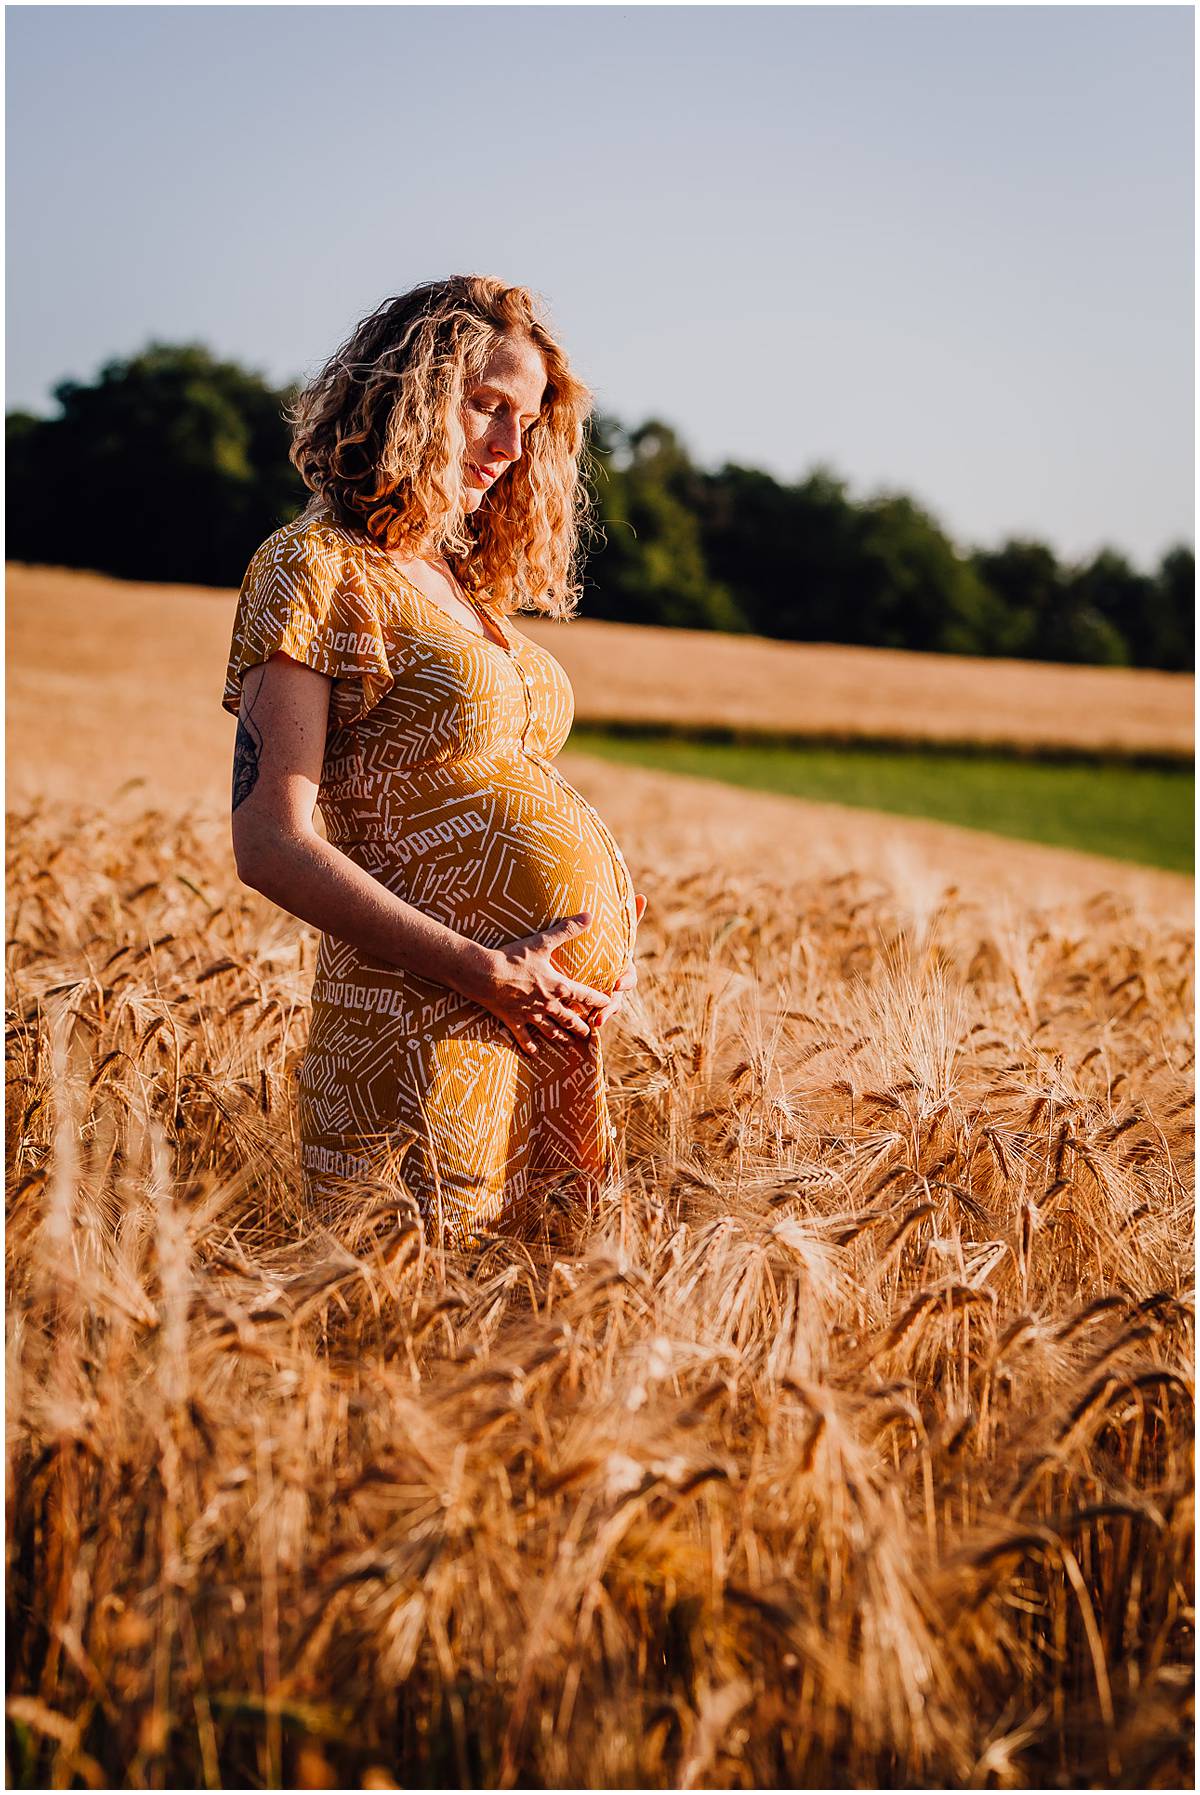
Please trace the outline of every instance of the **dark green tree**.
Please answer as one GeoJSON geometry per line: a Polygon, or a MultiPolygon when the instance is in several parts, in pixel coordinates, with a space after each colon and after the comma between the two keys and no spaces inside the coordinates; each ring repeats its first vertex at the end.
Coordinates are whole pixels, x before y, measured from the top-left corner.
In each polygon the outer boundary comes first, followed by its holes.
{"type": "Polygon", "coordinates": [[[602,535],[587,564],[588,585],[582,607],[585,615],[612,620],[730,631],[744,630],[748,623],[726,588],[711,576],[705,562],[698,520],[684,495],[693,469],[674,430],[654,419],[632,432],[624,432],[612,419],[601,419],[593,432],[591,448],[597,464],[598,520],[602,535]]]}
{"type": "Polygon", "coordinates": [[[826,466],[815,467],[803,482],[786,486],[759,471],[727,464],[716,474],[703,478],[697,500],[703,521],[703,540],[710,567],[728,586],[756,632],[785,639],[844,642],[985,654],[999,625],[999,606],[968,560],[961,556],[931,516],[904,495],[883,496],[857,506],[847,496],[845,482],[826,466]]]}
{"type": "Polygon", "coordinates": [[[982,654],[990,652],[999,621],[997,601],[967,557],[962,556],[929,513],[909,498],[899,494],[881,496],[864,504],[858,512],[857,549],[847,596],[849,613],[843,639],[889,647],[938,652],[982,654]]]}
{"type": "Polygon", "coordinates": [[[1132,655],[1122,624],[1130,609],[1138,606],[1140,577],[1118,556],[1107,550],[1087,567],[1073,569],[1062,566],[1048,545],[1030,539],[1012,538],[996,551],[977,551],[972,560],[977,571],[1001,604],[1003,620],[996,652],[1018,658],[1114,665],[1128,664],[1132,655]]]}
{"type": "Polygon", "coordinates": [[[1193,670],[1195,663],[1195,608],[1196,588],[1194,551],[1184,545],[1177,545],[1163,555],[1156,576],[1144,636],[1131,638],[1138,645],[1139,663],[1176,671],[1193,670]]]}
{"type": "MultiPolygon", "coordinates": [[[[998,548],[961,553],[927,510],[899,492],[856,503],[835,471],[819,464],[801,481],[783,484],[764,471],[729,463],[712,473],[695,466],[677,432],[657,418],[631,430],[599,412],[589,426],[598,525],[585,571],[584,614],[625,621],[756,633],[791,640],[842,642],[950,652],[1184,669],[1194,665],[1194,556],[1190,547],[1172,547],[1153,575],[1141,574],[1112,548],[1075,567],[1063,567],[1045,543],[1014,537],[998,548]]],[[[201,344],[151,344],[137,356],[107,362],[93,382],[63,381],[55,390],[59,414],[45,419],[17,410],[7,418],[9,555],[18,560],[90,568],[127,577],[236,585],[259,542],[300,510],[307,495],[289,460],[285,408],[295,389],[273,390],[261,375],[217,358],[201,344]]]]}
{"type": "Polygon", "coordinates": [[[846,497],[844,483],[825,467],[818,467],[799,485],[783,485],[765,472],[728,463],[714,474],[701,474],[692,484],[692,501],[700,517],[702,547],[713,576],[727,587],[755,633],[792,640],[844,641],[845,599],[857,554],[855,509],[846,497]]]}
{"type": "Polygon", "coordinates": [[[992,650],[997,655],[1019,658],[1037,658],[1062,604],[1062,571],[1052,550],[1045,544],[1026,538],[1010,538],[997,550],[978,549],[972,556],[972,565],[997,602],[999,619],[992,650]]]}
{"type": "Polygon", "coordinates": [[[1070,614],[1072,643],[1080,649],[1080,658],[1113,664],[1129,664],[1137,657],[1138,649],[1150,649],[1147,624],[1153,613],[1156,593],[1154,578],[1137,572],[1123,555],[1110,548],[1103,548],[1088,562],[1071,569],[1065,582],[1070,614]]]}
{"type": "Polygon", "coordinates": [[[15,559],[103,570],[123,577],[229,585],[239,582],[254,548],[271,530],[296,515],[307,495],[287,456],[289,433],[282,411],[288,392],[276,392],[257,374],[216,358],[201,345],[153,345],[128,360],[109,361],[92,384],[66,380],[54,389],[60,415],[43,420],[17,413],[8,426],[8,553],[15,559]]]}

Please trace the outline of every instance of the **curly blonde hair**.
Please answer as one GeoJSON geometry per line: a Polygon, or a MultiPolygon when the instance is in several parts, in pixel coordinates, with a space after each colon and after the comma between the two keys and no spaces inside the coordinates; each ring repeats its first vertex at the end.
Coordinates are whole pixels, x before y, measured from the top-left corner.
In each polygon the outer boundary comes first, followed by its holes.
{"type": "Polygon", "coordinates": [[[313,495],[305,515],[327,512],[338,522],[365,531],[387,550],[442,554],[465,588],[504,614],[525,609],[561,619],[574,615],[580,589],[578,565],[591,507],[584,430],[594,402],[590,390],[576,378],[528,289],[470,274],[427,283],[385,302],[361,322],[290,407],[291,459],[313,495]],[[542,354],[547,386],[539,415],[525,434],[522,454],[493,485],[474,513],[464,511],[464,435],[460,412],[464,395],[501,339],[526,338],[542,354]]]}

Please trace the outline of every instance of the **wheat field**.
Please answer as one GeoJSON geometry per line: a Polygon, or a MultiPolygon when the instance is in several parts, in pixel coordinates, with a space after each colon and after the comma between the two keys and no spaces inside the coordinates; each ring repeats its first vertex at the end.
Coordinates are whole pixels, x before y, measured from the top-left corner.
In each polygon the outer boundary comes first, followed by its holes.
{"type": "MultiPolygon", "coordinates": [[[[580,619],[559,625],[522,614],[517,626],[559,658],[574,686],[578,722],[714,728],[805,738],[971,744],[1028,752],[1045,749],[1189,759],[1194,751],[1195,680],[1191,674],[954,656],[830,644],[808,644],[580,619]]],[[[72,570],[10,564],[7,570],[9,743],[23,788],[33,775],[23,751],[43,727],[47,703],[63,714],[99,764],[123,753],[119,733],[88,730],[96,681],[106,683],[134,731],[159,718],[170,732],[174,758],[196,786],[204,779],[203,747],[215,717],[212,681],[220,685],[233,617],[233,592],[117,580],[72,570]],[[66,645],[66,651],[49,660],[47,642],[66,645]]]]}
{"type": "Polygon", "coordinates": [[[10,813],[7,1096],[9,1787],[949,1787],[1192,1786],[1193,933],[1182,881],[1148,874],[1000,886],[925,859],[810,852],[786,865],[762,851],[689,853],[649,812],[621,838],[650,902],[639,940],[640,985],[604,1037],[623,1171],[590,1213],[549,1212],[538,1238],[494,1237],[468,1256],[432,1249],[395,1191],[322,1229],[298,1201],[291,1075],[303,1045],[314,936],[236,882],[220,815],[154,808],[137,791],[122,805],[21,803],[10,813]]]}

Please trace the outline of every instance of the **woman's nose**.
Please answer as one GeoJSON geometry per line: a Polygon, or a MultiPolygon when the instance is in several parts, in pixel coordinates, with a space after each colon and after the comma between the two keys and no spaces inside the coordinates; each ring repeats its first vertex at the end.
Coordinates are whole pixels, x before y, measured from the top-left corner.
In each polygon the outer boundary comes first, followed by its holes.
{"type": "Polygon", "coordinates": [[[509,461],[519,458],[521,451],[521,427],[513,421],[498,424],[489,434],[489,449],[509,461]]]}

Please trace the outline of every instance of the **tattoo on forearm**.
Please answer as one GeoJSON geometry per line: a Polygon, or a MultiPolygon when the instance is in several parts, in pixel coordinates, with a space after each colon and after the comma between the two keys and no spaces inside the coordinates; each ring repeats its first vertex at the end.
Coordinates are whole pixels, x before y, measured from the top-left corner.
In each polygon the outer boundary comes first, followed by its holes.
{"type": "Polygon", "coordinates": [[[261,733],[251,720],[252,703],[244,717],[240,715],[237,720],[232,787],[232,811],[236,810],[252,792],[258,778],[260,754],[263,740],[261,733]]]}

